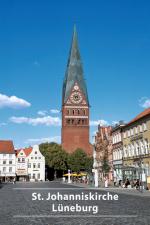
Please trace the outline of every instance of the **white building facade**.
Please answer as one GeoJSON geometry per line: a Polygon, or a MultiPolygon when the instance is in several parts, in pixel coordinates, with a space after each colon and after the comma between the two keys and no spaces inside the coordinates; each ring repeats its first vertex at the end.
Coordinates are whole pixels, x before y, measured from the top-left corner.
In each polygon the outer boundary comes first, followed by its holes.
{"type": "Polygon", "coordinates": [[[126,125],[124,125],[123,121],[120,121],[112,130],[112,139],[113,155],[113,171],[114,175],[113,173],[114,181],[118,183],[120,182],[118,181],[123,179],[122,169],[123,165],[123,135],[122,128],[126,125]]]}
{"type": "Polygon", "coordinates": [[[40,146],[36,145],[34,147],[33,145],[32,152],[28,155],[27,159],[28,157],[28,170],[29,180],[32,181],[45,181],[45,158],[41,153],[39,149],[39,147],[40,146]]]}
{"type": "Polygon", "coordinates": [[[13,143],[12,141],[0,141],[0,181],[5,182],[10,181],[14,181],[16,177],[16,159],[15,152],[14,148],[13,143]]]}
{"type": "Polygon", "coordinates": [[[17,151],[16,164],[16,168],[17,178],[18,180],[27,181],[45,181],[45,158],[41,153],[38,145],[35,145],[35,146],[28,148],[22,149],[17,151]]]}

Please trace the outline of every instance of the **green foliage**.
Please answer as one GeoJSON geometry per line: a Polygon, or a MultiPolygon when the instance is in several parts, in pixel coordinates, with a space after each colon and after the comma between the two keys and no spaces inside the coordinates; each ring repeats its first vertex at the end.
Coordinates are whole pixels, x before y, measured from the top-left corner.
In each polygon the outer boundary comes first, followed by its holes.
{"type": "Polygon", "coordinates": [[[70,169],[75,172],[79,172],[84,170],[85,171],[90,171],[91,173],[93,163],[92,158],[87,157],[86,153],[81,149],[79,148],[77,149],[76,150],[76,151],[69,155],[68,160],[68,164],[70,169]]]}
{"type": "Polygon", "coordinates": [[[68,169],[68,163],[67,165],[68,158],[68,154],[62,149],[61,145],[58,145],[57,143],[51,142],[53,143],[44,143],[40,145],[40,149],[41,153],[45,156],[46,164],[47,165],[52,168],[54,168],[54,170],[60,170],[64,171],[68,169]]]}
{"type": "Polygon", "coordinates": [[[47,165],[55,170],[59,170],[66,171],[69,169],[71,169],[71,171],[77,172],[84,171],[91,172],[93,163],[93,159],[87,156],[85,152],[81,149],[79,148],[74,152],[71,154],[66,153],[59,144],[53,142],[51,143],[43,143],[39,145],[41,153],[45,156],[46,165],[47,165]]]}

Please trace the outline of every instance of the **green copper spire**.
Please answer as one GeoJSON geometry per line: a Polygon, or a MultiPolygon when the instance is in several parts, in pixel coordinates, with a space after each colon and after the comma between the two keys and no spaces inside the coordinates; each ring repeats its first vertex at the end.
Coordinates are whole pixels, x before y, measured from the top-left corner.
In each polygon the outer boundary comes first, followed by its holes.
{"type": "Polygon", "coordinates": [[[87,92],[86,84],[84,78],[82,64],[79,50],[78,43],[76,27],[75,25],[74,28],[73,34],[71,47],[68,60],[66,72],[63,85],[63,95],[62,104],[65,104],[68,98],[75,83],[76,82],[77,82],[79,86],[85,97],[85,99],[88,105],[89,105],[88,97],[87,92]]]}

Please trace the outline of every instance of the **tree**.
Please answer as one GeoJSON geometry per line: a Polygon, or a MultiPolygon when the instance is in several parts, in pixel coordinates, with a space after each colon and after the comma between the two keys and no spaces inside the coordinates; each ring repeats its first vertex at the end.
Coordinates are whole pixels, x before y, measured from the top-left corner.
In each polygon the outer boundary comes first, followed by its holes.
{"type": "Polygon", "coordinates": [[[69,155],[68,160],[69,167],[72,171],[76,172],[85,171],[90,171],[92,170],[92,166],[93,162],[92,163],[92,158],[89,158],[85,152],[80,148],[76,149],[72,154],[69,155]]]}
{"type": "Polygon", "coordinates": [[[53,143],[44,143],[40,145],[40,149],[41,153],[45,156],[46,164],[47,165],[51,168],[53,168],[55,170],[60,170],[64,171],[68,169],[68,162],[67,164],[68,158],[68,154],[62,149],[61,145],[60,145],[56,143],[52,142],[53,143]]]}

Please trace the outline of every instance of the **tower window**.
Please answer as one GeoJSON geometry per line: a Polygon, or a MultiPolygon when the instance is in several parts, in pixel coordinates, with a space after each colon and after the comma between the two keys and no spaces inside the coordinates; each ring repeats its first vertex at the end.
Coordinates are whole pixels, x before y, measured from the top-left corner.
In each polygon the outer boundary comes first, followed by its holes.
{"type": "Polygon", "coordinates": [[[85,116],[86,114],[86,110],[84,108],[83,113],[85,116]]]}
{"type": "Polygon", "coordinates": [[[72,119],[72,124],[74,124],[74,119],[72,119]]]}
{"type": "Polygon", "coordinates": [[[78,123],[79,126],[81,120],[79,118],[78,123]]]}
{"type": "Polygon", "coordinates": [[[75,110],[72,110],[72,114],[74,115],[75,114],[75,110]]]}
{"type": "Polygon", "coordinates": [[[69,123],[70,125],[70,119],[69,119],[66,121],[68,125],[69,123]]]}
{"type": "Polygon", "coordinates": [[[68,108],[67,112],[68,116],[70,114],[70,110],[68,108]]]}
{"type": "Polygon", "coordinates": [[[78,108],[78,116],[80,114],[80,110],[78,108]]]}

